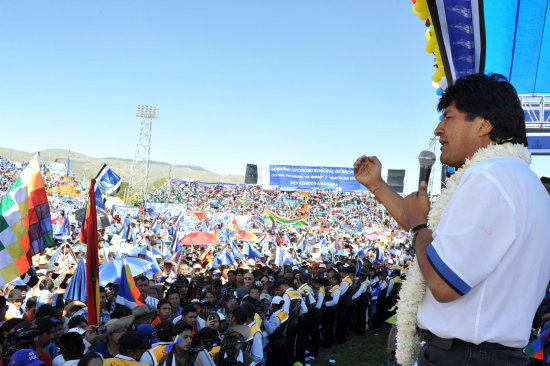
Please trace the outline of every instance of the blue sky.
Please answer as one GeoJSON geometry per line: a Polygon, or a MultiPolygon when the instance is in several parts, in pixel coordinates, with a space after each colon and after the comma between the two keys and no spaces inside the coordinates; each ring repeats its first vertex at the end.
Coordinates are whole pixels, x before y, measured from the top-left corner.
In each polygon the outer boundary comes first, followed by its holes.
{"type": "MultiPolygon", "coordinates": [[[[418,174],[418,153],[427,147],[438,119],[436,90],[432,87],[433,56],[425,52],[425,26],[411,10],[412,3],[406,0],[366,1],[142,1],[41,1],[3,2],[0,6],[0,116],[4,138],[0,146],[27,151],[66,147],[91,156],[133,158],[139,121],[135,116],[136,104],[157,105],[160,110],[159,119],[153,123],[151,159],[177,164],[198,165],[220,174],[244,174],[246,163],[334,166],[350,166],[362,154],[379,156],[385,168],[407,170],[405,191],[415,190],[418,174]]],[[[533,167],[538,174],[550,175],[548,157],[536,157],[533,167]]]]}

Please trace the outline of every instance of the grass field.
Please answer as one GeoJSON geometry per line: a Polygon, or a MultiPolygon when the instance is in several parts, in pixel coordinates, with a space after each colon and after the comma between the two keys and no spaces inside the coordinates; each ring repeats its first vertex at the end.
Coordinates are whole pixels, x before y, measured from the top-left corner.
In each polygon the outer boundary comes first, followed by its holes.
{"type": "Polygon", "coordinates": [[[381,327],[369,330],[362,336],[358,336],[353,332],[349,331],[348,340],[344,345],[334,345],[331,349],[323,348],[320,349],[319,357],[315,360],[305,361],[312,366],[328,365],[349,366],[353,366],[357,365],[366,366],[383,366],[387,365],[386,350],[387,338],[392,325],[384,323],[381,327]],[[328,361],[333,359],[335,363],[328,361]]]}

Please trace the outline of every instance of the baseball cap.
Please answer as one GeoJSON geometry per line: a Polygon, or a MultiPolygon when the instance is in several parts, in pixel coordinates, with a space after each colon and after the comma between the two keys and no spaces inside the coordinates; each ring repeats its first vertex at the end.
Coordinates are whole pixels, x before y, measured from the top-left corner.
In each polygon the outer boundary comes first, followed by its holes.
{"type": "Polygon", "coordinates": [[[274,296],[271,302],[273,304],[280,305],[285,302],[284,301],[283,298],[279,296],[275,296],[275,298],[274,296]]]}
{"type": "Polygon", "coordinates": [[[86,331],[84,329],[76,327],[77,328],[72,328],[67,331],[67,333],[72,332],[79,333],[77,334],[83,335],[86,331]]]}
{"type": "Polygon", "coordinates": [[[13,354],[10,359],[9,366],[36,366],[45,364],[38,357],[35,351],[31,349],[21,349],[13,354]]]}
{"type": "Polygon", "coordinates": [[[155,337],[155,329],[152,325],[148,324],[140,324],[137,329],[138,333],[145,339],[151,343],[155,343],[159,340],[155,337]]]}
{"type": "Polygon", "coordinates": [[[325,264],[324,263],[320,263],[322,264],[319,264],[319,268],[327,268],[325,264]]]}
{"type": "Polygon", "coordinates": [[[312,268],[319,268],[319,263],[313,263],[312,266],[312,268]]]}
{"type": "Polygon", "coordinates": [[[271,303],[272,299],[270,295],[268,294],[262,294],[261,296],[260,294],[259,300],[261,301],[265,301],[269,303],[271,303]]]}

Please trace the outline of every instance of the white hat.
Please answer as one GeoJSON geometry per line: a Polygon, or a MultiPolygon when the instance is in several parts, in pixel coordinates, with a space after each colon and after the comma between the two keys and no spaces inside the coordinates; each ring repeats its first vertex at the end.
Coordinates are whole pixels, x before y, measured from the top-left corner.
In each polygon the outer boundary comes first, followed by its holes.
{"type": "Polygon", "coordinates": [[[193,269],[202,269],[202,266],[199,264],[197,263],[193,265],[193,269]]]}
{"type": "Polygon", "coordinates": [[[292,265],[292,270],[299,270],[299,267],[295,265],[293,267],[292,265]]]}
{"type": "Polygon", "coordinates": [[[275,296],[275,298],[274,296],[271,302],[273,304],[280,305],[285,302],[284,301],[283,298],[279,296],[275,296]]]}
{"type": "Polygon", "coordinates": [[[342,266],[345,268],[350,267],[348,263],[346,263],[342,266]]]}
{"type": "Polygon", "coordinates": [[[77,328],[72,328],[67,331],[67,333],[72,332],[78,333],[79,335],[83,335],[85,332],[85,330],[81,328],[75,327],[77,328]]]}
{"type": "Polygon", "coordinates": [[[221,274],[221,272],[217,269],[213,271],[212,274],[213,275],[221,274]]]}
{"type": "Polygon", "coordinates": [[[247,263],[249,264],[247,265],[250,265],[254,266],[256,263],[254,259],[248,259],[247,263]]]}
{"type": "Polygon", "coordinates": [[[319,268],[327,268],[325,264],[323,263],[322,262],[319,266],[319,268]]]}

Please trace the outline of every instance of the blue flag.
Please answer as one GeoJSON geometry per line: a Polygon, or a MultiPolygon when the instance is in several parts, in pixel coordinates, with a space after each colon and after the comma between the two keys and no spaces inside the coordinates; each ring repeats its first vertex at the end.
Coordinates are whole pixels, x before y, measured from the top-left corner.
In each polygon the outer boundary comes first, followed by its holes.
{"type": "Polygon", "coordinates": [[[120,189],[122,181],[120,177],[106,164],[104,164],[97,176],[95,178],[97,183],[102,186],[103,189],[105,189],[106,193],[110,195],[115,195],[120,189]]]}

